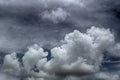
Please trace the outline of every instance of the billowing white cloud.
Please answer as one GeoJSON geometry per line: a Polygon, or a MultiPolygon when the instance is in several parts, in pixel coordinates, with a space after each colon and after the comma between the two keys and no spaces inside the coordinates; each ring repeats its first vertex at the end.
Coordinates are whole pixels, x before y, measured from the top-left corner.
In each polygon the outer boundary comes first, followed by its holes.
{"type": "MultiPolygon", "coordinates": [[[[38,61],[47,56],[47,52],[43,52],[45,51],[41,48],[40,48],[36,45],[33,46],[29,48],[29,49],[25,54],[23,58],[23,61],[24,67],[27,72],[27,73],[31,73],[30,72],[34,67],[34,65],[35,67],[38,62],[41,63],[38,61]]],[[[41,65],[42,67],[42,64],[41,65]]]]}
{"type": "Polygon", "coordinates": [[[91,29],[87,31],[88,35],[91,35],[89,36],[94,37],[94,42],[97,48],[101,51],[103,51],[107,48],[111,47],[115,42],[114,40],[115,40],[113,32],[112,34],[111,31],[108,29],[100,28],[102,29],[93,27],[91,29]]]}
{"type": "Polygon", "coordinates": [[[16,53],[11,53],[13,54],[6,55],[4,59],[4,62],[2,67],[2,71],[7,73],[15,75],[19,74],[19,73],[21,66],[20,68],[20,64],[17,58],[16,57],[16,53]]]}
{"type": "Polygon", "coordinates": [[[93,73],[99,70],[99,66],[102,60],[103,55],[102,53],[114,43],[114,35],[107,29],[102,28],[102,29],[94,27],[91,27],[93,28],[87,30],[87,33],[82,33],[76,30],[73,32],[66,35],[64,41],[63,39],[64,44],[62,46],[53,48],[51,51],[52,55],[54,58],[46,64],[47,70],[51,72],[55,72],[57,74],[65,76],[68,75],[85,75],[93,73]]]}
{"type": "Polygon", "coordinates": [[[15,53],[8,55],[6,55],[3,66],[3,72],[19,77],[26,77],[26,79],[30,80],[34,80],[34,78],[46,80],[48,79],[48,80],[52,79],[53,80],[58,79],[56,80],[68,79],[65,77],[74,76],[83,77],[89,75],[93,75],[97,73],[95,72],[99,72],[99,68],[101,64],[103,57],[103,52],[107,50],[115,43],[114,40],[114,34],[108,29],[101,28],[97,28],[93,26],[94,27],[92,27],[85,32],[87,33],[82,33],[79,31],[78,30],[74,30],[73,32],[66,34],[65,38],[62,41],[63,44],[62,45],[58,47],[53,47],[55,48],[51,49],[51,54],[53,58],[50,60],[48,62],[46,57],[48,54],[48,52],[44,52],[44,49],[35,44],[35,45],[32,46],[28,48],[28,50],[25,54],[22,59],[23,66],[22,66],[16,57],[16,55],[15,53]],[[13,74],[16,72],[17,72],[17,74],[13,74]],[[12,73],[13,71],[14,73],[12,73]],[[33,78],[30,78],[31,77],[33,78]]]}

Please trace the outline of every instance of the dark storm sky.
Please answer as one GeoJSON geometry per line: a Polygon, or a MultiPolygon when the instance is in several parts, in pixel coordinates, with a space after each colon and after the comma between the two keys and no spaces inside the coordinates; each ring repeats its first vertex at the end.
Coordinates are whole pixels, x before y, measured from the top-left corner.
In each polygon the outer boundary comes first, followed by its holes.
{"type": "MultiPolygon", "coordinates": [[[[91,28],[91,26],[95,26],[99,28],[105,28],[105,29],[109,28],[111,32],[113,32],[115,39],[115,43],[119,43],[120,39],[120,1],[118,0],[0,0],[0,53],[1,51],[0,58],[2,64],[4,56],[8,53],[14,52],[19,53],[18,56],[23,56],[24,52],[28,49],[28,47],[32,45],[37,44],[45,49],[50,53],[50,49],[54,47],[59,46],[61,45],[65,35],[75,30],[79,30],[80,32],[85,33],[87,29],[91,28]]],[[[119,71],[116,73],[119,73],[120,63],[120,51],[118,50],[120,47],[118,44],[117,48],[118,52],[118,56],[117,54],[112,55],[112,51],[113,53],[117,53],[113,50],[103,53],[105,55],[101,67],[101,71],[110,72],[114,73],[115,71],[119,71]]],[[[87,80],[83,78],[82,78],[81,80],[87,80]]],[[[16,80],[18,79],[13,79],[16,80]]],[[[94,80],[96,79],[91,79],[94,80]]]]}
{"type": "Polygon", "coordinates": [[[22,1],[7,0],[3,1],[1,0],[0,7],[0,49],[5,51],[14,50],[16,51],[21,50],[32,44],[36,43],[46,47],[52,47],[59,44],[60,41],[66,33],[73,31],[75,29],[77,29],[84,32],[85,29],[94,25],[94,26],[101,27],[110,28],[115,31],[117,37],[118,36],[119,38],[119,27],[120,21],[119,17],[120,17],[119,13],[120,13],[119,5],[120,1],[108,0],[104,0],[100,1],[96,0],[84,1],[83,0],[85,7],[80,7],[73,2],[69,3],[73,6],[64,6],[68,4],[67,3],[63,4],[63,5],[53,1],[53,3],[48,1],[47,3],[46,1],[47,7],[43,5],[44,0],[40,2],[39,1],[25,0],[27,1],[22,0],[22,1]],[[57,10],[57,8],[62,8],[64,11],[69,13],[70,15],[71,16],[67,16],[65,20],[59,20],[58,18],[58,23],[56,23],[48,19],[43,19],[42,17],[44,13],[44,12],[48,11],[50,14],[52,11],[53,10],[57,10]]]}

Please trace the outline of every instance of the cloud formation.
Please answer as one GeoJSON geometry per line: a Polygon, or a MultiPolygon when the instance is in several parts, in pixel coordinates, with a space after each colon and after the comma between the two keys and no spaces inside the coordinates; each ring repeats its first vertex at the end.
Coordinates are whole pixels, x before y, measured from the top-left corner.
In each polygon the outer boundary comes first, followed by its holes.
{"type": "MultiPolygon", "coordinates": [[[[92,75],[95,76],[100,70],[100,66],[103,59],[103,52],[104,52],[110,48],[110,46],[114,45],[115,42],[114,35],[109,29],[102,28],[98,28],[93,26],[94,27],[92,27],[85,32],[87,33],[81,33],[80,31],[76,30],[73,31],[73,32],[66,34],[65,38],[62,41],[63,44],[62,45],[58,47],[53,47],[55,48],[51,49],[51,56],[54,58],[51,58],[48,62],[47,60],[47,56],[49,53],[44,51],[44,49],[35,44],[35,45],[32,46],[28,48],[28,50],[25,54],[22,59],[22,63],[18,61],[18,60],[15,53],[10,54],[5,56],[4,62],[2,68],[3,69],[1,72],[11,75],[20,79],[22,78],[28,80],[40,79],[47,80],[63,80],[61,79],[66,80],[70,78],[72,78],[69,80],[74,80],[74,76],[75,78],[79,77],[79,79],[83,80],[85,79],[81,77],[92,75]]],[[[98,74],[100,75],[97,75],[98,78],[101,78],[102,73],[98,74]]],[[[111,79],[110,78],[106,78],[106,76],[109,77],[106,73],[105,80],[111,79]]],[[[103,75],[102,79],[104,77],[103,75]]],[[[116,76],[115,77],[116,79],[116,76]]]]}
{"type": "Polygon", "coordinates": [[[35,0],[37,1],[29,0],[0,0],[0,51],[7,52],[17,52],[15,53],[9,54],[5,56],[3,64],[0,71],[0,78],[3,80],[11,79],[9,80],[89,80],[87,79],[96,80],[102,79],[105,80],[119,80],[119,73],[101,72],[100,68],[104,58],[104,54],[111,55],[116,57],[120,56],[120,53],[119,35],[113,36],[119,32],[119,7],[120,1],[109,0],[101,0],[103,1],[95,0],[88,0],[90,1],[82,0],[35,0]],[[17,54],[20,50],[24,55],[20,60],[17,54]],[[37,45],[30,46],[27,51],[26,51],[26,47],[33,44],[36,43],[37,45]],[[93,27],[89,27],[93,25],[97,26],[99,27],[93,27]],[[64,36],[65,34],[65,39],[61,40],[64,36]],[[112,29],[115,33],[111,32],[112,29]],[[103,26],[105,28],[99,28],[103,26]],[[27,52],[23,53],[24,49],[25,51],[27,52]],[[109,27],[110,29],[105,29],[109,27]],[[119,42],[116,42],[116,38],[117,40],[119,42]]]}
{"type": "Polygon", "coordinates": [[[51,12],[46,11],[42,14],[44,15],[41,15],[43,19],[47,20],[47,19],[53,22],[53,23],[57,23],[65,21],[68,16],[70,16],[70,14],[61,8],[57,8],[56,10],[52,10],[51,12]]]}
{"type": "Polygon", "coordinates": [[[59,45],[59,40],[62,39],[65,34],[70,32],[75,29],[81,30],[81,31],[93,25],[100,27],[107,27],[111,28],[116,31],[118,30],[119,21],[117,17],[116,19],[116,15],[118,15],[119,9],[117,6],[118,6],[119,2],[118,0],[117,1],[109,0],[110,1],[102,0],[103,1],[95,0],[88,0],[90,1],[81,0],[35,0],[36,1],[30,0],[0,0],[0,7],[1,5],[0,12],[0,39],[0,50],[2,51],[11,52],[16,51],[20,51],[24,49],[28,46],[35,43],[40,44],[41,44],[42,47],[50,46],[50,48],[52,48],[59,45]],[[117,9],[117,12],[114,12],[116,11],[117,9]],[[49,42],[48,40],[49,38],[49,42]]]}

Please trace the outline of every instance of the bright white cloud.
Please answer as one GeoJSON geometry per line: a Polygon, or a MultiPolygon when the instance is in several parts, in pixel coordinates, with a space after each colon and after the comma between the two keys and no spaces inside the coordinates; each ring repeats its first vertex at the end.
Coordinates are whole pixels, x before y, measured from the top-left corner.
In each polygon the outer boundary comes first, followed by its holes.
{"type": "Polygon", "coordinates": [[[16,53],[11,53],[13,54],[6,55],[4,59],[4,62],[2,68],[3,66],[2,71],[4,72],[15,75],[19,74],[20,68],[20,64],[17,58],[16,57],[16,53]]]}
{"type": "MultiPolygon", "coordinates": [[[[28,50],[25,54],[22,59],[23,61],[23,65],[21,68],[20,63],[19,63],[15,53],[8,55],[6,55],[3,66],[3,69],[8,69],[8,73],[13,74],[10,72],[17,71],[22,72],[23,69],[27,78],[25,79],[29,80],[33,80],[36,78],[39,80],[39,79],[48,80],[52,79],[53,80],[57,79],[57,80],[61,79],[60,80],[68,79],[65,77],[73,76],[84,77],[85,75],[94,74],[99,71],[99,68],[101,64],[103,56],[103,52],[109,49],[114,43],[114,36],[112,32],[108,29],[101,28],[97,28],[93,26],[94,27],[92,27],[85,32],[87,33],[81,33],[80,31],[76,30],[73,31],[73,32],[66,34],[66,35],[63,41],[62,40],[63,44],[62,45],[58,47],[53,47],[55,48],[51,49],[51,54],[53,58],[49,61],[48,62],[46,57],[48,54],[48,52],[44,52],[44,49],[38,46],[39,45],[34,45],[28,48],[28,50]],[[28,78],[31,76],[33,78],[28,78]],[[12,70],[14,71],[11,71],[12,70]]],[[[18,73],[17,76],[24,76],[18,73]]],[[[71,77],[71,80],[75,79],[74,78],[71,77]]],[[[84,78],[83,80],[85,80],[84,78]]],[[[115,77],[116,79],[116,76],[115,77]]]]}
{"type": "MultiPolygon", "coordinates": [[[[27,73],[31,73],[30,72],[34,67],[35,66],[36,66],[38,62],[40,63],[38,64],[42,64],[39,66],[43,66],[41,65],[44,63],[39,61],[40,60],[45,57],[46,57],[48,53],[47,52],[43,52],[45,51],[41,48],[40,49],[38,45],[33,45],[35,46],[29,47],[29,49],[25,54],[23,58],[23,61],[24,67],[27,72],[27,73]]],[[[45,58],[46,61],[43,62],[46,62],[47,61],[45,58]]]]}
{"type": "Polygon", "coordinates": [[[66,75],[81,75],[81,74],[85,75],[93,73],[99,70],[99,66],[102,60],[103,55],[102,54],[106,49],[114,43],[114,35],[107,29],[93,27],[89,29],[88,28],[87,33],[82,33],[76,30],[73,32],[66,35],[64,41],[63,39],[64,44],[62,46],[53,48],[51,51],[52,55],[53,55],[54,59],[53,59],[46,64],[48,71],[53,72],[60,75],[60,74],[65,76],[66,75]],[[107,45],[102,45],[105,44],[107,45]]]}
{"type": "Polygon", "coordinates": [[[111,47],[114,43],[114,38],[115,40],[114,35],[115,34],[111,33],[112,32],[108,29],[100,28],[102,29],[98,28],[97,28],[93,26],[90,30],[87,31],[88,35],[91,35],[89,36],[94,37],[94,42],[96,46],[100,51],[104,51],[105,49],[111,47]]]}

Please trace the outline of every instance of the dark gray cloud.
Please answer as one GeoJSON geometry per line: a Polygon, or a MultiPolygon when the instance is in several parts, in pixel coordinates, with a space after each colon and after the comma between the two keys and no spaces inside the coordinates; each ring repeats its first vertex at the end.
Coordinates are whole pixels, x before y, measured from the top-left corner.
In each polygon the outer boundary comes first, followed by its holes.
{"type": "Polygon", "coordinates": [[[88,1],[80,0],[75,1],[73,0],[65,0],[61,1],[53,0],[52,1],[46,0],[40,0],[34,1],[30,0],[28,1],[21,0],[23,1],[17,0],[9,0],[11,1],[6,0],[0,2],[0,19],[1,37],[1,50],[5,50],[6,52],[6,48],[10,50],[11,51],[15,50],[17,51],[30,45],[36,43],[40,44],[39,43],[43,46],[45,45],[45,47],[49,45],[50,46],[52,47],[58,44],[59,44],[59,40],[62,39],[65,34],[74,30],[74,29],[78,29],[82,31],[88,27],[92,26],[107,27],[111,28],[117,31],[118,33],[119,27],[119,20],[117,16],[119,16],[119,1],[107,0],[100,1],[96,0],[92,0],[88,1]],[[54,15],[56,16],[56,20],[55,18],[52,17],[52,21],[54,19],[54,22],[53,22],[49,20],[44,20],[41,18],[45,16],[44,12],[51,12],[58,9],[61,9],[61,13],[63,11],[59,16],[54,15]],[[65,12],[70,15],[67,18],[65,12]],[[53,23],[56,21],[57,21],[57,24],[53,23]],[[58,20],[59,21],[61,22],[58,23],[58,20]],[[63,15],[63,19],[62,17],[63,15]],[[62,23],[61,21],[62,19],[62,23]],[[3,45],[4,43],[4,47],[3,45]]]}

